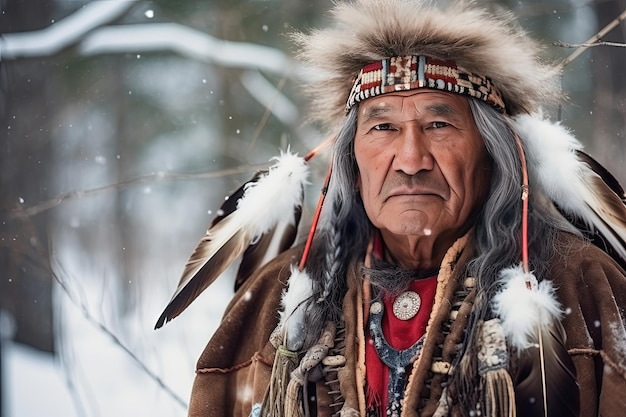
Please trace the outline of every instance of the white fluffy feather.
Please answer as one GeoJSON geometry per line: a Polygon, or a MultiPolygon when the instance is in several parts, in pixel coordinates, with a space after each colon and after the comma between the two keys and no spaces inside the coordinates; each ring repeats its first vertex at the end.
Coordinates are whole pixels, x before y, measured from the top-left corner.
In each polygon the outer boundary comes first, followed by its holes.
{"type": "Polygon", "coordinates": [[[277,157],[272,158],[277,162],[269,170],[268,174],[259,179],[256,183],[252,183],[247,187],[244,195],[238,203],[236,215],[247,220],[248,225],[253,226],[253,233],[255,237],[266,232],[282,219],[286,213],[292,213],[293,207],[301,205],[301,195],[303,187],[307,183],[308,167],[303,158],[288,151],[277,157]]]}
{"type": "Polygon", "coordinates": [[[306,310],[306,300],[312,296],[313,290],[313,284],[309,275],[305,270],[300,271],[295,265],[291,265],[291,275],[289,279],[289,287],[283,294],[281,302],[282,310],[280,317],[279,327],[281,328],[286,339],[286,347],[292,351],[297,351],[302,345],[304,341],[305,331],[305,325],[304,318],[306,310]]]}
{"type": "Polygon", "coordinates": [[[574,151],[582,149],[581,143],[563,126],[545,119],[542,114],[529,115],[525,114],[514,118],[514,128],[521,140],[525,143],[530,175],[539,183],[546,194],[561,205],[565,209],[569,211],[578,211],[581,199],[578,195],[581,189],[585,188],[582,177],[582,167],[574,151]]]}
{"type": "Polygon", "coordinates": [[[518,349],[524,349],[536,342],[537,329],[549,326],[556,319],[560,318],[562,314],[561,307],[555,296],[555,290],[551,281],[545,280],[539,283],[533,273],[525,274],[521,266],[506,268],[500,272],[500,280],[504,284],[502,290],[493,297],[492,304],[494,311],[500,318],[502,322],[502,326],[508,341],[518,349]],[[527,278],[531,283],[531,290],[526,287],[527,278]]]}
{"type": "Polygon", "coordinates": [[[624,210],[618,196],[608,189],[599,176],[592,168],[579,158],[575,151],[582,151],[582,145],[567,129],[558,123],[554,123],[544,118],[542,114],[537,114],[517,116],[514,120],[514,128],[525,145],[527,156],[531,191],[539,189],[563,210],[582,219],[591,230],[598,230],[622,258],[626,260],[626,249],[619,240],[626,241],[626,229],[623,222],[624,210]]]}
{"type": "MultiPolygon", "coordinates": [[[[220,223],[210,233],[214,241],[226,242],[238,232],[243,231],[247,239],[247,243],[256,241],[263,234],[293,212],[293,208],[301,205],[301,195],[306,184],[309,170],[307,165],[303,158],[288,151],[277,157],[272,158],[276,163],[270,167],[268,172],[257,181],[248,184],[244,194],[237,204],[237,209],[231,215],[230,221],[220,223]]],[[[295,220],[289,219],[292,224],[295,220]]]]}

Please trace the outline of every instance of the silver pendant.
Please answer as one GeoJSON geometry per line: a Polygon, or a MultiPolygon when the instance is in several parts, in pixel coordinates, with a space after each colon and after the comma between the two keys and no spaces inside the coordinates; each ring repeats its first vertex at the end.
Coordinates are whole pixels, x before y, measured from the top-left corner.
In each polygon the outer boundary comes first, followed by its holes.
{"type": "Polygon", "coordinates": [[[421,299],[418,293],[411,291],[406,291],[397,297],[393,304],[393,313],[397,319],[404,320],[404,321],[412,319],[417,313],[421,305],[421,299]]]}

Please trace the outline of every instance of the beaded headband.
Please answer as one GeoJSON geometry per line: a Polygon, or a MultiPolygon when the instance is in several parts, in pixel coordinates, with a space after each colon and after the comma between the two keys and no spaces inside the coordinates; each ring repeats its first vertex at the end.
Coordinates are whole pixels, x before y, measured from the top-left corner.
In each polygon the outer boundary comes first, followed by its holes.
{"type": "Polygon", "coordinates": [[[493,85],[488,77],[471,73],[458,66],[454,61],[440,60],[421,55],[407,55],[394,57],[371,63],[362,68],[354,83],[346,104],[346,112],[350,110],[355,104],[365,99],[392,92],[426,88],[440,90],[469,96],[485,101],[503,113],[505,108],[501,95],[493,85]]]}

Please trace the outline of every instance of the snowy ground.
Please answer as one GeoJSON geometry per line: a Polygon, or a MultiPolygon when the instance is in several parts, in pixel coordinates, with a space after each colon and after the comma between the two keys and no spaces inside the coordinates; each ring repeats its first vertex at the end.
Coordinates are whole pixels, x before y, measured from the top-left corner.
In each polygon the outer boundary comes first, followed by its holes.
{"type": "Polygon", "coordinates": [[[151,330],[157,316],[150,315],[143,324],[140,315],[129,318],[130,323],[117,328],[137,328],[135,337],[117,341],[90,320],[59,291],[56,302],[62,306],[63,336],[59,343],[60,354],[55,357],[9,341],[3,341],[3,385],[5,400],[3,417],[115,417],[134,416],[169,417],[186,416],[186,407],[193,380],[195,362],[216,326],[230,295],[230,281],[221,278],[182,315],[158,331],[151,330]],[[146,366],[147,371],[121,347],[121,342],[146,366]],[[162,386],[155,378],[162,380],[162,386]]]}
{"type": "Polygon", "coordinates": [[[54,416],[79,417],[72,402],[72,398],[65,381],[64,373],[51,355],[39,352],[24,345],[7,342],[3,345],[4,377],[3,389],[6,401],[4,414],[8,417],[35,417],[54,416]]]}

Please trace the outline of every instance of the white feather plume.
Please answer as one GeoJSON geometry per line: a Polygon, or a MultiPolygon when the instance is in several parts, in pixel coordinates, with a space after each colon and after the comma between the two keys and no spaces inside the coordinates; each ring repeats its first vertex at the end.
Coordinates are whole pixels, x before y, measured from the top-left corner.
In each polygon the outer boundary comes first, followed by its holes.
{"type": "Polygon", "coordinates": [[[284,218],[286,213],[291,213],[294,206],[299,206],[301,202],[302,185],[307,184],[308,168],[303,158],[288,152],[282,153],[278,156],[271,159],[277,162],[269,168],[269,172],[262,176],[255,182],[251,182],[247,184],[242,198],[238,201],[237,210],[232,213],[230,221],[220,223],[223,227],[217,226],[212,231],[214,241],[226,241],[239,231],[244,229],[247,240],[246,244],[256,241],[259,237],[277,224],[284,218]]]}
{"type": "Polygon", "coordinates": [[[290,213],[294,207],[301,204],[302,186],[308,184],[308,166],[302,157],[287,151],[271,159],[277,163],[270,167],[269,172],[255,183],[251,183],[247,185],[244,196],[240,199],[235,214],[252,227],[253,239],[266,232],[282,219],[286,213],[290,213]]]}
{"type": "Polygon", "coordinates": [[[280,318],[279,327],[281,328],[286,339],[286,348],[292,351],[296,351],[301,348],[304,341],[305,333],[305,315],[307,308],[307,300],[312,297],[313,291],[313,284],[311,279],[306,270],[300,271],[295,265],[291,265],[291,275],[289,279],[289,287],[283,294],[281,302],[282,310],[280,313],[280,318]]]}
{"type": "Polygon", "coordinates": [[[525,114],[514,118],[513,127],[525,145],[529,167],[531,193],[538,188],[562,210],[581,219],[591,231],[599,231],[606,240],[622,259],[626,260],[626,208],[618,195],[605,183],[603,178],[583,159],[581,143],[563,126],[545,119],[541,113],[531,115],[525,114]]]}
{"type": "Polygon", "coordinates": [[[559,319],[562,315],[561,307],[555,296],[555,290],[551,281],[547,280],[538,283],[536,278],[532,273],[526,274],[521,265],[507,268],[500,272],[500,280],[504,286],[492,299],[492,306],[495,314],[499,316],[502,322],[502,326],[508,341],[518,349],[525,349],[537,342],[537,329],[544,329],[552,325],[555,319],[559,319]],[[527,288],[527,281],[531,283],[531,288],[527,288]]]}
{"type": "Polygon", "coordinates": [[[563,126],[545,119],[543,115],[539,113],[531,115],[526,114],[514,117],[514,128],[526,146],[526,151],[529,168],[529,174],[540,183],[546,194],[555,200],[567,210],[576,213],[581,200],[577,195],[579,190],[583,188],[582,175],[582,167],[574,151],[583,149],[581,143],[563,126]]]}

